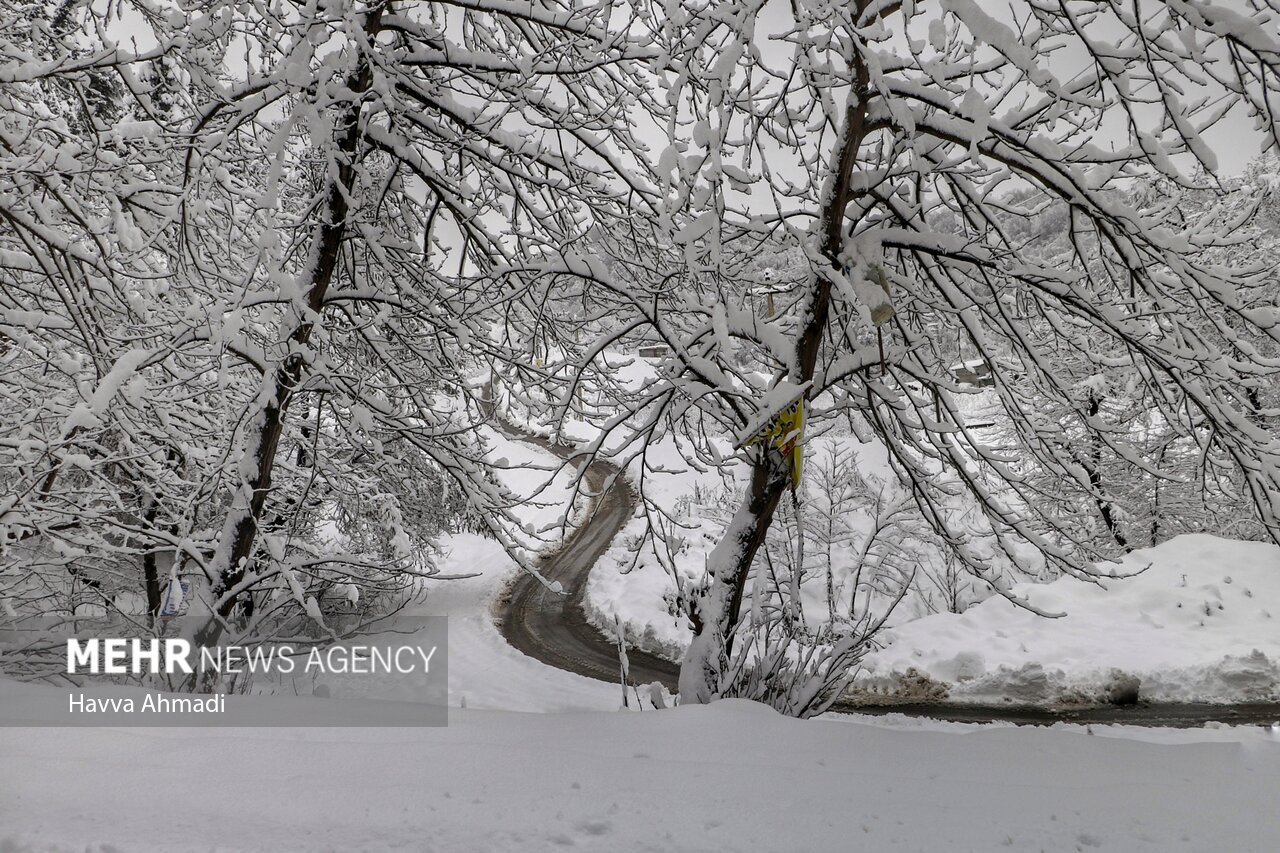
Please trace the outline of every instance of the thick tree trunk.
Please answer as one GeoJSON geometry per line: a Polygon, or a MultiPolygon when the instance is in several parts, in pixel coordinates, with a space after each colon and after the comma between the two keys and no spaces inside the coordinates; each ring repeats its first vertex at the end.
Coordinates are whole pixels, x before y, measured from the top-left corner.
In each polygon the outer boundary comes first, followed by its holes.
{"type": "Polygon", "coordinates": [[[690,615],[694,629],[694,636],[682,662],[678,684],[681,704],[706,703],[717,697],[725,667],[732,653],[733,637],[739,621],[743,596],[752,562],[766,536],[779,500],[787,485],[788,466],[777,453],[762,447],[752,471],[752,480],[746,497],[708,560],[709,587],[692,601],[690,615]]]}
{"type": "MultiPolygon", "coordinates": [[[[709,586],[690,602],[689,614],[695,633],[681,663],[679,683],[681,704],[707,703],[721,695],[723,673],[732,653],[733,637],[739,625],[742,601],[753,561],[769,530],[775,511],[788,483],[788,463],[777,453],[761,445],[754,460],[749,491],[722,538],[708,559],[709,586]]],[[[855,61],[856,84],[848,105],[836,162],[824,193],[819,230],[823,252],[836,270],[844,240],[844,212],[852,200],[851,179],[866,132],[867,74],[859,61],[855,61]]],[[[817,270],[811,281],[807,310],[796,344],[795,366],[789,380],[800,385],[812,380],[830,309],[831,277],[817,270]]]]}
{"type": "MultiPolygon", "coordinates": [[[[266,500],[272,486],[272,475],[291,394],[299,385],[307,368],[314,323],[321,310],[339,260],[341,246],[347,230],[348,199],[354,186],[361,133],[359,125],[364,103],[361,97],[372,84],[372,72],[367,59],[361,57],[347,84],[356,97],[336,123],[337,170],[328,183],[325,204],[314,232],[306,282],[306,304],[289,310],[287,354],[272,373],[265,376],[257,402],[260,410],[247,431],[240,489],[225,524],[218,551],[218,576],[213,592],[214,610],[195,636],[198,645],[214,645],[221,636],[238,602],[248,593],[240,587],[251,571],[254,548],[266,500]]],[[[380,29],[383,4],[369,10],[364,29],[371,44],[380,29]]]]}

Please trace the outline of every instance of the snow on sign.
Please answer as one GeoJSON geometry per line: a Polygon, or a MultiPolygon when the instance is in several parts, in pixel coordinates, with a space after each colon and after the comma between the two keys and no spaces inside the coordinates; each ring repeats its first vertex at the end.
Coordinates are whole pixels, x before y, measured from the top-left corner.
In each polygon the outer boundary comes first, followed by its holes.
{"type": "Polygon", "coordinates": [[[190,581],[172,578],[166,588],[159,614],[160,620],[167,620],[184,615],[189,607],[190,581]]]}

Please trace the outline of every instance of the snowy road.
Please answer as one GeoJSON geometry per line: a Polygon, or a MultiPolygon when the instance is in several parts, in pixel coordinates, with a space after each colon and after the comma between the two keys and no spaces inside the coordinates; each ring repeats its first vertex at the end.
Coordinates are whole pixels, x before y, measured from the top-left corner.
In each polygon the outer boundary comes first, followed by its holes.
{"type": "MultiPolygon", "coordinates": [[[[533,576],[522,573],[513,583],[498,627],[512,647],[553,667],[620,684],[620,661],[618,651],[586,618],[583,603],[589,572],[633,513],[634,499],[620,478],[608,492],[603,491],[618,469],[603,460],[593,461],[586,470],[587,485],[596,498],[586,516],[559,548],[544,557],[539,568],[546,579],[561,583],[564,593],[551,592],[533,576]]],[[[678,665],[638,649],[627,649],[630,683],[643,684],[659,681],[674,691],[678,673],[678,665]]],[[[509,437],[535,446],[567,460],[575,449],[523,431],[505,422],[499,426],[509,437]]]]}

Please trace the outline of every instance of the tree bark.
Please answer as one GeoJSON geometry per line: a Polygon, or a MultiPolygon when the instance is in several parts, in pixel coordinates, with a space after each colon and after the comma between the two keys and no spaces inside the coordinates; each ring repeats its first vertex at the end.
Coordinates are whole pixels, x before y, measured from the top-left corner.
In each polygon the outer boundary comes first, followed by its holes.
{"type": "MultiPolygon", "coordinates": [[[[157,562],[157,556],[154,543],[149,547],[142,556],[145,594],[147,601],[147,627],[155,630],[158,614],[162,604],[157,562]]],[[[155,495],[151,493],[148,497],[144,518],[148,530],[152,527],[158,514],[159,502],[155,495]]]]}

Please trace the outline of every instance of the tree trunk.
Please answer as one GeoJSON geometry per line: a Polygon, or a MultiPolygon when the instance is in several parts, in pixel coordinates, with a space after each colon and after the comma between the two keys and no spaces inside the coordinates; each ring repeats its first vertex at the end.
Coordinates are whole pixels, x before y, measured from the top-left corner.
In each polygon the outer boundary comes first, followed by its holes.
{"type": "MultiPolygon", "coordinates": [[[[246,439],[241,486],[226,521],[219,546],[218,575],[213,592],[214,610],[195,636],[198,645],[213,645],[218,641],[245,590],[240,588],[252,566],[252,557],[284,425],[288,401],[304,376],[315,321],[321,310],[339,260],[341,245],[347,230],[348,199],[354,186],[361,131],[358,125],[364,104],[362,96],[372,84],[372,70],[363,55],[346,83],[356,97],[337,121],[337,175],[329,179],[325,202],[312,241],[305,309],[292,308],[286,321],[288,353],[270,375],[265,375],[258,399],[259,412],[250,425],[246,439]]],[[[371,44],[379,31],[384,4],[370,8],[365,21],[365,35],[371,44]]]]}
{"type": "MultiPolygon", "coordinates": [[[[1088,479],[1092,490],[1095,504],[1110,535],[1119,546],[1127,552],[1131,550],[1125,537],[1120,529],[1110,500],[1105,497],[1101,471],[1103,463],[1103,452],[1102,441],[1098,434],[1097,428],[1091,426],[1089,430],[1090,440],[1090,455],[1087,467],[1088,479]]],[[[1101,399],[1092,389],[1089,396],[1087,413],[1090,421],[1099,416],[1101,409],[1101,399]]]]}
{"type": "MultiPolygon", "coordinates": [[[[158,615],[161,605],[161,591],[158,573],[156,549],[154,541],[142,557],[145,593],[147,602],[147,627],[155,630],[158,615]]],[[[152,494],[148,496],[144,518],[148,530],[152,527],[158,514],[159,502],[156,495],[152,494]]]]}
{"type": "Polygon", "coordinates": [[[709,587],[691,602],[690,615],[695,633],[681,665],[679,680],[680,703],[685,704],[702,704],[713,700],[719,693],[721,678],[732,652],[733,637],[739,622],[742,601],[749,571],[759,548],[763,543],[779,500],[787,484],[788,466],[776,452],[761,446],[752,470],[752,478],[748,494],[708,559],[709,587]]]}
{"type": "MultiPolygon", "coordinates": [[[[708,559],[709,586],[690,601],[689,613],[694,635],[682,661],[679,682],[681,704],[708,703],[721,695],[723,673],[732,653],[734,635],[740,622],[741,605],[751,566],[768,532],[775,510],[788,482],[789,462],[763,444],[754,458],[749,491],[722,538],[708,559]]],[[[860,61],[854,63],[857,82],[850,97],[838,155],[823,203],[818,225],[824,254],[837,269],[844,236],[844,211],[852,200],[851,179],[866,130],[867,72],[860,61]]],[[[829,314],[832,283],[829,276],[817,270],[811,280],[807,310],[796,344],[796,359],[790,380],[798,384],[811,382],[829,314]]]]}

